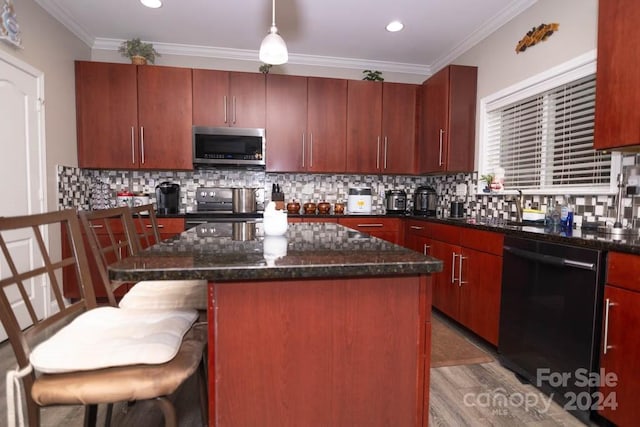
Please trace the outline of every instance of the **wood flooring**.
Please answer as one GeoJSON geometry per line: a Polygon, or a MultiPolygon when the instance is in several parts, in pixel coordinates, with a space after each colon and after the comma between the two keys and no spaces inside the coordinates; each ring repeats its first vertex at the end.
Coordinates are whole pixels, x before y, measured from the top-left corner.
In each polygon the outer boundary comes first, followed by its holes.
{"type": "MultiPolygon", "coordinates": [[[[544,403],[549,399],[532,386],[521,384],[511,372],[503,368],[497,360],[489,363],[440,367],[431,369],[429,425],[449,427],[478,426],[534,426],[546,427],[565,426],[576,427],[585,425],[555,403],[546,408],[544,403]],[[532,401],[537,398],[537,404],[526,408],[524,404],[500,405],[506,398],[508,404],[509,396],[527,396],[532,401]]],[[[125,403],[115,406],[112,426],[155,427],[164,425],[158,408],[148,402],[142,402],[129,407],[125,403]]],[[[192,379],[175,395],[175,402],[181,427],[193,427],[201,425],[198,403],[196,381],[192,379]]],[[[79,427],[83,425],[83,409],[79,407],[53,407],[42,410],[42,427],[79,427]]],[[[10,347],[7,342],[0,344],[0,372],[2,376],[0,383],[0,426],[6,425],[5,372],[16,364],[10,347]]],[[[495,357],[495,351],[484,343],[474,340],[476,344],[495,357]]],[[[453,325],[457,332],[471,340],[474,336],[453,325]]],[[[99,411],[99,420],[103,419],[103,407],[99,411]]]]}

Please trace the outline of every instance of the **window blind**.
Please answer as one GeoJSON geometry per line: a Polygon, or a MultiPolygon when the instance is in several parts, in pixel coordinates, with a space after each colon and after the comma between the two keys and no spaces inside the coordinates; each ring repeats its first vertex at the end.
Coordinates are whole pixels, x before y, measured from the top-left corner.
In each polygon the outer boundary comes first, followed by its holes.
{"type": "Polygon", "coordinates": [[[611,154],[593,150],[593,137],[595,102],[595,75],[590,75],[496,109],[487,108],[487,138],[484,153],[486,170],[493,171],[499,168],[505,169],[505,189],[553,189],[589,187],[609,188],[611,169],[611,154]]]}

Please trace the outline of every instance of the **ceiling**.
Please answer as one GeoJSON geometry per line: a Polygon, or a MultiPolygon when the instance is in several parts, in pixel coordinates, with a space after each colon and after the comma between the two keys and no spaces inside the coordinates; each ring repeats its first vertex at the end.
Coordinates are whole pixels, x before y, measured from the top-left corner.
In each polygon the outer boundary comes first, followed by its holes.
{"type": "MultiPolygon", "coordinates": [[[[291,63],[378,69],[382,71],[412,72],[426,74],[443,66],[533,4],[537,0],[276,0],[276,24],[288,47],[291,63]],[[395,19],[401,20],[406,28],[397,34],[385,31],[386,23],[395,19]]],[[[101,49],[116,49],[123,40],[135,37],[152,42],[159,52],[258,61],[258,49],[271,24],[271,0],[163,0],[164,5],[158,9],[145,8],[138,0],[35,0],[41,6],[92,48],[101,49]]]]}

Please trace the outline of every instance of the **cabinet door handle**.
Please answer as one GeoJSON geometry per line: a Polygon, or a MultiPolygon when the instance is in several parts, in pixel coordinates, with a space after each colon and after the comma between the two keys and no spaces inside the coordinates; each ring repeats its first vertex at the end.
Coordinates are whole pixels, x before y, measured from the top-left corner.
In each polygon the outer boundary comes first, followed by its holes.
{"type": "Polygon", "coordinates": [[[223,96],[223,103],[224,119],[224,123],[228,123],[228,110],[227,99],[227,95],[223,96]]]}
{"type": "Polygon", "coordinates": [[[310,147],[309,151],[310,157],[309,167],[313,167],[313,135],[314,134],[310,133],[310,147]]]}
{"type": "Polygon", "coordinates": [[[306,167],[305,166],[305,134],[303,131],[302,136],[302,168],[306,167]]]}
{"type": "Polygon", "coordinates": [[[615,305],[615,303],[611,302],[608,297],[605,302],[605,314],[604,327],[603,350],[603,354],[606,355],[608,350],[612,348],[608,343],[609,316],[609,312],[611,307],[615,305]]]}
{"type": "Polygon", "coordinates": [[[439,131],[439,166],[442,166],[443,164],[442,156],[443,146],[443,139],[444,131],[445,130],[441,129],[439,131]]]}
{"type": "Polygon", "coordinates": [[[134,126],[131,126],[131,148],[132,160],[132,164],[134,164],[136,163],[135,156],[135,131],[134,126]]]}
{"type": "Polygon", "coordinates": [[[462,276],[462,268],[463,260],[466,259],[467,259],[467,257],[463,257],[461,253],[459,256],[459,274],[458,283],[459,287],[463,286],[461,285],[467,283],[466,281],[463,281],[462,276]]]}
{"type": "Polygon", "coordinates": [[[105,227],[101,224],[92,224],[89,226],[93,229],[99,229],[105,227]]]}
{"type": "Polygon", "coordinates": [[[365,228],[367,227],[371,228],[374,227],[376,228],[383,227],[383,224],[381,223],[371,223],[367,224],[357,224],[357,227],[361,227],[365,228]]]}
{"type": "Polygon", "coordinates": [[[388,139],[385,135],[384,140],[384,160],[383,167],[386,171],[387,167],[387,161],[388,143],[388,139]]]}
{"type": "Polygon", "coordinates": [[[426,242],[423,246],[423,253],[424,255],[428,255],[428,252],[431,246],[426,244],[426,242]]]}
{"type": "Polygon", "coordinates": [[[141,163],[144,164],[145,162],[145,157],[144,138],[144,128],[145,127],[141,126],[140,135],[141,133],[141,163]]]}
{"type": "Polygon", "coordinates": [[[380,167],[380,136],[378,136],[377,139],[377,143],[376,162],[376,169],[379,169],[380,167]]]}
{"type": "Polygon", "coordinates": [[[410,228],[416,230],[421,230],[425,228],[421,226],[420,226],[411,225],[410,228]]]}
{"type": "Polygon", "coordinates": [[[457,256],[457,255],[454,251],[452,254],[452,266],[451,279],[451,283],[454,284],[457,279],[455,277],[455,260],[457,256]]]}
{"type": "Polygon", "coordinates": [[[232,99],[233,105],[233,124],[236,124],[237,115],[236,112],[236,98],[234,95],[232,99]]]}

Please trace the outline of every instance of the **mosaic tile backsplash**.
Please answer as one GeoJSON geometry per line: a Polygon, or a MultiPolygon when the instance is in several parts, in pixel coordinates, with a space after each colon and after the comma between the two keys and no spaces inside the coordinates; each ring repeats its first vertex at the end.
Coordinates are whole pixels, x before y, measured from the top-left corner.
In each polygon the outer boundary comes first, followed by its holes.
{"type": "MultiPolygon", "coordinates": [[[[463,201],[466,217],[496,218],[516,220],[516,207],[510,195],[477,193],[478,178],[477,173],[430,176],[381,175],[356,175],[269,173],[262,170],[234,169],[199,169],[192,171],[114,171],[82,169],[73,167],[58,166],[58,200],[60,208],[75,207],[85,210],[103,208],[115,205],[116,192],[127,189],[135,193],[147,193],[155,203],[155,185],[165,181],[177,183],[181,186],[181,212],[191,212],[196,209],[195,196],[198,187],[235,187],[258,188],[257,197],[259,206],[270,199],[272,184],[277,183],[285,194],[285,201],[313,202],[326,201],[332,204],[338,201],[346,201],[349,187],[372,187],[372,212],[378,214],[384,214],[384,191],[397,189],[406,191],[409,203],[408,210],[412,208],[411,197],[416,187],[426,185],[433,187],[438,195],[437,215],[448,217],[450,201],[463,201]]],[[[574,222],[578,227],[584,222],[598,221],[612,224],[615,219],[615,196],[608,195],[570,197],[574,208],[574,222]]],[[[553,206],[564,201],[564,196],[524,195],[525,208],[535,208],[545,211],[549,205],[553,206]]],[[[631,224],[640,214],[640,203],[633,198],[623,198],[624,214],[623,225],[631,224]]]]}

